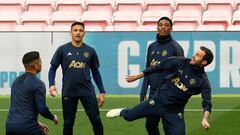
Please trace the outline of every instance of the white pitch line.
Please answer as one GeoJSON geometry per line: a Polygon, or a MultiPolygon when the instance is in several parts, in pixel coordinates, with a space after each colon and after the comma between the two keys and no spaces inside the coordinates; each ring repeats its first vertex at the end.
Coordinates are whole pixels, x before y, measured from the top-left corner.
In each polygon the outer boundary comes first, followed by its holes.
{"type": "MultiPolygon", "coordinates": [[[[212,109],[212,112],[240,112],[240,109],[212,109]]],[[[186,112],[201,112],[204,110],[202,109],[185,109],[186,112]]],[[[51,111],[56,112],[62,112],[62,109],[50,109],[51,111]]],[[[0,109],[0,112],[8,112],[9,109],[0,109]]],[[[111,110],[109,109],[100,109],[101,112],[105,112],[111,110]]],[[[85,111],[83,110],[85,109],[79,109],[76,111],[81,112],[85,111]]]]}

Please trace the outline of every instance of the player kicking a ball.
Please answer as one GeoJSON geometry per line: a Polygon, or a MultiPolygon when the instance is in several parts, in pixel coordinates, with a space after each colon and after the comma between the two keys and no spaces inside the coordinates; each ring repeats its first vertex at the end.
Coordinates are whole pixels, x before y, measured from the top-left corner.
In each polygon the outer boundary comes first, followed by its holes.
{"type": "Polygon", "coordinates": [[[202,122],[203,129],[209,129],[210,125],[208,120],[209,118],[212,106],[211,99],[211,87],[207,75],[204,70],[204,67],[208,65],[212,62],[213,58],[213,53],[208,48],[201,46],[199,50],[197,50],[191,59],[186,58],[182,57],[172,57],[164,61],[160,64],[153,67],[147,68],[142,72],[138,74],[134,75],[127,75],[126,78],[127,82],[133,82],[143,77],[156,72],[169,71],[169,74],[165,76],[163,83],[160,86],[154,97],[137,105],[131,109],[124,108],[116,109],[112,109],[108,112],[107,112],[106,116],[110,118],[121,116],[128,121],[132,121],[149,116],[158,116],[162,118],[163,128],[166,135],[185,135],[184,109],[190,97],[193,95],[201,94],[203,100],[202,104],[204,111],[202,122]]]}

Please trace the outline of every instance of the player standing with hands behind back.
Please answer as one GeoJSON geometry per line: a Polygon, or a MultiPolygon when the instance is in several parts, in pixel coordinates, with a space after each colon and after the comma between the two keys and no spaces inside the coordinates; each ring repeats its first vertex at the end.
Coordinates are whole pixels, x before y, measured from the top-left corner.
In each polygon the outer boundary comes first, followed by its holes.
{"type": "MultiPolygon", "coordinates": [[[[184,52],[181,46],[173,39],[172,38],[171,34],[172,28],[172,22],[170,18],[166,17],[162,17],[158,20],[157,25],[157,29],[158,33],[156,37],[156,41],[149,45],[147,52],[146,68],[150,67],[154,67],[155,65],[159,64],[164,60],[172,56],[184,56],[184,52]]],[[[140,95],[140,100],[141,102],[145,100],[149,84],[150,86],[149,99],[153,97],[166,74],[168,72],[161,72],[163,73],[156,72],[148,76],[145,76],[144,79],[140,95]]],[[[146,126],[145,124],[148,134],[149,135],[160,135],[159,131],[158,126],[160,120],[160,116],[148,116],[150,117],[146,117],[146,126]]]]}
{"type": "Polygon", "coordinates": [[[102,81],[100,73],[98,69],[99,67],[99,62],[98,57],[94,49],[83,42],[83,38],[85,34],[85,27],[84,23],[80,22],[74,22],[71,26],[71,33],[72,41],[61,46],[57,49],[51,61],[51,66],[49,70],[49,83],[50,87],[49,91],[52,96],[55,96],[56,91],[55,80],[55,76],[57,68],[61,65],[63,75],[62,96],[63,118],[64,118],[63,133],[65,135],[73,135],[73,128],[77,110],[78,102],[80,100],[93,127],[94,135],[103,135],[103,126],[100,117],[99,107],[103,106],[105,99],[105,92],[102,81]],[[96,97],[94,88],[91,82],[90,69],[94,80],[97,85],[100,92],[98,99],[96,97]]]}

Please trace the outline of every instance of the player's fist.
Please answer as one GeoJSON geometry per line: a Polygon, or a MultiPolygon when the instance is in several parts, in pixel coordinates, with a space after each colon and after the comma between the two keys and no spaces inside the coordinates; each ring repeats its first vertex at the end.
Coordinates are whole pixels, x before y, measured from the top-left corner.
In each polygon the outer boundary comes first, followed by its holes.
{"type": "Polygon", "coordinates": [[[126,75],[125,77],[126,81],[130,83],[131,82],[133,82],[138,79],[137,78],[135,75],[126,75]]]}
{"type": "Polygon", "coordinates": [[[58,119],[57,115],[54,115],[54,119],[53,120],[55,125],[59,124],[58,123],[58,119]]]}
{"type": "Polygon", "coordinates": [[[100,93],[98,97],[98,106],[101,107],[104,105],[105,101],[105,94],[104,93],[100,93]]]}
{"type": "Polygon", "coordinates": [[[202,121],[202,127],[206,130],[208,130],[210,128],[210,124],[209,124],[208,120],[204,119],[202,121]]]}
{"type": "Polygon", "coordinates": [[[49,127],[45,124],[40,122],[38,122],[39,124],[40,129],[46,134],[50,131],[49,127]]]}
{"type": "Polygon", "coordinates": [[[53,91],[51,95],[54,97],[57,96],[57,91],[53,91]]]}
{"type": "Polygon", "coordinates": [[[51,85],[53,86],[50,86],[49,91],[50,95],[54,97],[57,96],[57,90],[55,85],[51,85]]]}
{"type": "Polygon", "coordinates": [[[146,96],[144,95],[140,95],[140,102],[142,102],[146,100],[146,96]]]}
{"type": "Polygon", "coordinates": [[[125,80],[130,83],[131,82],[133,82],[143,77],[144,77],[144,73],[142,72],[138,73],[140,74],[132,75],[127,75],[125,76],[125,80]]]}

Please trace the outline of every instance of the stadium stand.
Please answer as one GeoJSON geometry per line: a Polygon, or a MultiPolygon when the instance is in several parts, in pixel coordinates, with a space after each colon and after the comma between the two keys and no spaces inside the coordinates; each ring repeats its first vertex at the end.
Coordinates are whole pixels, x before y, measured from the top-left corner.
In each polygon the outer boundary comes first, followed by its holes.
{"type": "Polygon", "coordinates": [[[144,12],[143,11],[142,19],[141,17],[142,23],[142,25],[154,25],[156,28],[157,21],[158,21],[160,17],[164,16],[168,16],[166,17],[172,18],[172,14],[170,12],[166,11],[149,10],[148,10],[144,12]]]}
{"type": "Polygon", "coordinates": [[[59,25],[48,25],[50,26],[46,26],[44,29],[44,31],[70,31],[70,26],[66,25],[61,25],[63,26],[59,25]]]}
{"type": "Polygon", "coordinates": [[[24,25],[35,25],[46,26],[50,24],[50,17],[49,13],[45,12],[37,11],[27,11],[23,13],[21,17],[21,24],[24,25]]]}
{"type": "Polygon", "coordinates": [[[234,12],[232,18],[232,24],[235,25],[240,25],[240,10],[238,10],[234,12]]]}
{"type": "Polygon", "coordinates": [[[205,9],[208,10],[214,10],[223,11],[227,11],[232,13],[235,2],[234,0],[205,0],[205,9]]]}
{"type": "Polygon", "coordinates": [[[116,5],[115,9],[116,9],[114,13],[113,12],[112,21],[112,25],[114,26],[110,26],[106,29],[109,30],[112,28],[117,31],[120,30],[128,31],[131,30],[136,30],[136,27],[141,24],[141,16],[143,11],[144,1],[142,0],[130,0],[132,1],[126,0],[116,0],[116,5]],[[126,27],[124,28],[124,25],[126,27]]]}
{"type": "Polygon", "coordinates": [[[143,10],[144,4],[144,0],[116,0],[116,11],[120,12],[123,11],[123,12],[128,11],[132,11],[137,12],[141,15],[144,9],[143,10]]]}
{"type": "Polygon", "coordinates": [[[55,8],[57,8],[54,10],[59,11],[71,11],[80,12],[82,14],[83,11],[85,7],[85,1],[83,0],[56,0],[55,8]]]}
{"type": "Polygon", "coordinates": [[[204,1],[202,0],[195,1],[191,0],[177,0],[176,3],[175,10],[173,14],[174,31],[182,31],[180,30],[187,31],[195,31],[200,23],[201,25],[202,14],[204,10],[204,1]]]}
{"type": "MultiPolygon", "coordinates": [[[[176,26],[182,26],[183,29],[184,26],[189,26],[190,29],[190,27],[194,29],[196,29],[197,28],[200,23],[201,25],[201,13],[197,11],[196,12],[192,11],[189,11],[186,10],[182,11],[178,11],[174,12],[173,17],[173,24],[176,26]]],[[[181,28],[181,27],[177,27],[180,28],[181,28]]],[[[184,27],[186,28],[188,27],[184,27]]]]}
{"type": "Polygon", "coordinates": [[[152,10],[163,11],[167,11],[171,14],[172,14],[174,6],[174,0],[145,0],[145,9],[148,10],[152,10]]]}
{"type": "Polygon", "coordinates": [[[67,11],[57,11],[53,12],[53,14],[51,20],[51,24],[55,26],[69,26],[73,23],[72,22],[76,21],[80,21],[81,17],[81,12],[67,11]]]}
{"type": "Polygon", "coordinates": [[[14,27],[14,31],[44,31],[44,28],[46,28],[40,25],[16,25],[18,26],[14,27]]]}
{"type": "Polygon", "coordinates": [[[100,26],[94,25],[86,25],[85,28],[86,31],[104,31],[105,27],[104,28],[100,26]]]}
{"type": "Polygon", "coordinates": [[[125,29],[124,27],[129,26],[130,29],[135,30],[138,25],[140,25],[140,16],[139,12],[135,11],[116,11],[115,13],[114,11],[112,23],[113,26],[118,26],[116,27],[121,26],[119,27],[123,26],[125,26],[121,28],[124,28],[121,30],[125,29]]]}
{"type": "Polygon", "coordinates": [[[228,25],[227,31],[240,31],[240,25],[230,25],[229,27],[228,25]]]}
{"type": "Polygon", "coordinates": [[[240,0],[235,0],[234,7],[235,10],[239,10],[240,8],[240,0]]]}
{"type": "Polygon", "coordinates": [[[202,13],[204,9],[204,0],[176,0],[176,5],[175,3],[176,7],[175,5],[175,10],[185,10],[189,11],[190,10],[198,11],[198,12],[202,13]]]}
{"type": "Polygon", "coordinates": [[[197,29],[197,31],[224,31],[227,29],[222,25],[217,25],[211,24],[213,25],[199,25],[197,29]]]}
{"type": "Polygon", "coordinates": [[[221,25],[226,28],[227,28],[228,25],[231,24],[231,16],[230,12],[224,11],[222,11],[218,10],[220,11],[208,10],[210,11],[206,11],[203,13],[202,20],[202,24],[209,25],[221,25]]]}
{"type": "Polygon", "coordinates": [[[31,26],[33,26],[32,31],[42,30],[45,31],[64,31],[68,30],[70,24],[74,21],[83,21],[86,25],[86,30],[89,31],[156,31],[156,24],[159,18],[163,16],[167,16],[173,20],[173,31],[190,31],[207,30],[211,31],[215,29],[217,31],[222,30],[235,31],[234,28],[239,29],[240,21],[240,0],[0,0],[0,25],[1,31],[12,31],[31,30],[31,26]]]}
{"type": "Polygon", "coordinates": [[[194,26],[190,24],[191,25],[187,25],[185,22],[184,25],[175,25],[177,24],[173,25],[173,29],[172,27],[173,31],[196,31],[197,29],[198,28],[194,26]]]}
{"type": "Polygon", "coordinates": [[[137,25],[136,31],[157,31],[157,29],[156,25],[139,25],[138,27],[137,25]]]}
{"type": "Polygon", "coordinates": [[[10,25],[0,25],[0,31],[14,31],[15,25],[14,27],[10,25]]]}
{"type": "Polygon", "coordinates": [[[240,31],[240,25],[230,25],[227,27],[227,31],[240,31]]]}
{"type": "Polygon", "coordinates": [[[105,30],[106,31],[136,31],[136,27],[138,26],[134,27],[130,25],[116,25],[114,26],[110,25],[106,27],[105,30]]]}
{"type": "Polygon", "coordinates": [[[86,9],[86,11],[103,11],[108,12],[111,16],[112,14],[113,13],[115,9],[114,10],[115,6],[115,0],[87,0],[85,5],[86,9]]]}
{"type": "Polygon", "coordinates": [[[20,16],[24,10],[25,4],[25,0],[0,0],[0,12],[11,11],[11,12],[15,12],[19,13],[20,16]]]}
{"type": "Polygon", "coordinates": [[[156,27],[156,24],[159,18],[163,16],[166,16],[172,19],[172,15],[174,10],[174,1],[172,0],[145,0],[145,10],[142,16],[142,24],[145,25],[155,25],[156,27]]]}
{"type": "Polygon", "coordinates": [[[96,30],[100,30],[100,29],[97,28],[100,27],[102,28],[101,30],[106,29],[105,28],[106,26],[110,24],[111,19],[111,15],[107,12],[105,11],[101,11],[89,10],[91,11],[87,11],[83,13],[82,20],[87,27],[88,25],[90,29],[90,25],[92,29],[91,30],[95,28],[96,28],[98,29],[96,30]]]}
{"type": "Polygon", "coordinates": [[[55,7],[54,5],[54,1],[52,0],[26,0],[26,4],[25,9],[27,11],[35,11],[40,12],[38,11],[44,12],[48,12],[49,14],[53,14],[51,13],[53,12],[55,7]]]}
{"type": "Polygon", "coordinates": [[[0,14],[0,25],[1,31],[6,31],[10,30],[10,31],[14,30],[14,27],[19,24],[20,24],[20,17],[19,13],[10,11],[1,11],[0,14]]]}

